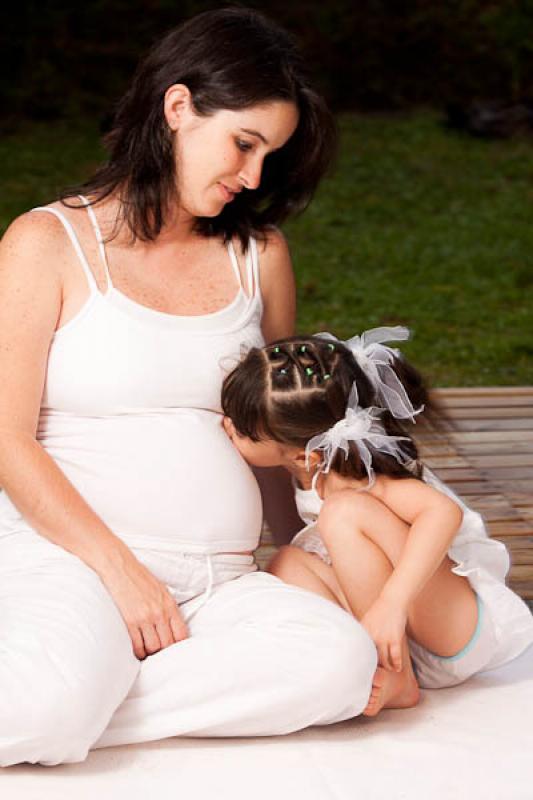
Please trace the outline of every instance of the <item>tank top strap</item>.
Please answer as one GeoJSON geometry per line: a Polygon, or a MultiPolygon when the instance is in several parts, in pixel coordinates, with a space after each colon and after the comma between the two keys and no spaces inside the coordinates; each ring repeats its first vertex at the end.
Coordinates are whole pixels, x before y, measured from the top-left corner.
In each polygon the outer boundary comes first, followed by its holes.
{"type": "Polygon", "coordinates": [[[78,257],[87,280],[91,294],[99,292],[97,285],[90,267],[74,229],[71,223],[62,212],[57,209],[47,206],[31,208],[31,212],[42,211],[50,213],[57,217],[63,225],[68,235],[78,257]]]}
{"type": "Polygon", "coordinates": [[[227,241],[227,247],[233,269],[240,287],[244,289],[238,262],[232,240],[227,241]]]}
{"type": "Polygon", "coordinates": [[[107,290],[109,292],[113,285],[111,279],[103,237],[95,214],[89,200],[84,195],[78,195],[86,209],[94,231],[98,246],[98,247],[106,278],[107,290]]]}
{"type": "Polygon", "coordinates": [[[260,286],[259,281],[259,264],[257,244],[255,237],[250,237],[246,255],[247,275],[247,281],[250,288],[250,296],[253,298],[259,295],[260,286]]]}
{"type": "MultiPolygon", "coordinates": [[[[246,285],[248,288],[249,299],[255,298],[259,291],[259,273],[257,244],[255,238],[250,237],[248,248],[246,252],[245,262],[246,270],[246,285]]],[[[245,288],[243,284],[238,262],[232,240],[230,240],[227,245],[232,265],[240,285],[243,290],[245,288]]]]}

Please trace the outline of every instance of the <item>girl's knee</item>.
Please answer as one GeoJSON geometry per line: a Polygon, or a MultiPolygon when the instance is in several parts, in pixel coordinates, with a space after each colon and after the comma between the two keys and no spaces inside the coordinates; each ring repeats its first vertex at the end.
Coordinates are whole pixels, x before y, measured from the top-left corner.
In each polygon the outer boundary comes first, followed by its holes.
{"type": "Polygon", "coordinates": [[[349,488],[333,492],[324,499],[321,511],[325,509],[334,511],[338,514],[344,514],[355,515],[373,508],[382,502],[366,491],[349,488]]]}
{"type": "Polygon", "coordinates": [[[380,501],[367,493],[353,490],[335,492],[324,500],[320,513],[318,523],[322,537],[327,536],[328,532],[337,530],[340,526],[355,529],[362,526],[371,514],[381,505],[380,501]]]}
{"type": "Polygon", "coordinates": [[[282,579],[290,572],[301,565],[302,561],[302,549],[295,546],[289,545],[282,545],[269,562],[266,571],[282,579]]]}

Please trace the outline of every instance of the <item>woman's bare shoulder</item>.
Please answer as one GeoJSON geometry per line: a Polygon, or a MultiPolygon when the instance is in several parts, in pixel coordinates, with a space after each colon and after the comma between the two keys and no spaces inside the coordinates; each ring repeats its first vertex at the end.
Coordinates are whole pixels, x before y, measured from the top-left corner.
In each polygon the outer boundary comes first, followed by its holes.
{"type": "MultiPolygon", "coordinates": [[[[61,271],[61,262],[69,244],[65,229],[61,221],[52,213],[36,211],[29,211],[15,218],[9,225],[0,242],[0,269],[7,269],[11,272],[18,270],[35,272],[36,277],[44,271],[50,274],[50,270],[57,270],[58,276],[61,271]]],[[[55,203],[48,207],[56,207],[55,203]]]]}
{"type": "Polygon", "coordinates": [[[259,256],[263,259],[266,257],[270,259],[290,258],[289,247],[286,238],[281,230],[274,226],[270,226],[264,233],[264,237],[258,241],[258,250],[259,256]]]}
{"type": "MultiPolygon", "coordinates": [[[[253,236],[257,244],[257,252],[262,266],[266,257],[270,261],[282,259],[288,259],[290,262],[290,255],[287,241],[282,231],[278,227],[270,226],[260,235],[253,236]]],[[[245,253],[239,240],[235,238],[232,243],[239,255],[244,257],[245,253]]]]}
{"type": "Polygon", "coordinates": [[[272,281],[275,285],[279,281],[291,283],[294,281],[292,262],[289,247],[286,239],[283,233],[277,228],[272,227],[265,232],[265,240],[258,243],[258,256],[261,280],[261,285],[265,288],[269,286],[272,281]]]}
{"type": "MultiPolygon", "coordinates": [[[[57,242],[64,239],[64,227],[55,214],[38,210],[33,210],[24,213],[15,218],[9,225],[2,238],[2,244],[15,244],[19,247],[30,247],[40,243],[45,245],[51,241],[57,242]]],[[[58,203],[51,203],[46,208],[56,208],[58,203]]]]}

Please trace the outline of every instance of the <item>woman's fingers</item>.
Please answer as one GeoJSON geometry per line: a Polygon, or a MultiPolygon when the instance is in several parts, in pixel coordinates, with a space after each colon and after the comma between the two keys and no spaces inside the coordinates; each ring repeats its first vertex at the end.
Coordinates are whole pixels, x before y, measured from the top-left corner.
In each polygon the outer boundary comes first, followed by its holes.
{"type": "Polygon", "coordinates": [[[147,655],[144,645],[143,637],[140,629],[136,626],[128,626],[128,630],[132,644],[133,650],[135,655],[139,660],[143,660],[147,655]]]}
{"type": "Polygon", "coordinates": [[[147,655],[153,654],[159,651],[162,647],[159,635],[156,626],[153,624],[143,624],[140,629],[142,634],[144,645],[147,655]]]}
{"type": "Polygon", "coordinates": [[[125,621],[131,638],[134,654],[141,660],[186,638],[189,634],[178,605],[166,586],[160,581],[133,556],[126,564],[126,568],[108,577],[106,585],[125,621]]]}
{"type": "Polygon", "coordinates": [[[177,613],[171,616],[169,621],[173,636],[173,641],[178,642],[189,637],[189,632],[186,624],[182,617],[178,609],[177,613]]]}
{"type": "Polygon", "coordinates": [[[155,628],[161,645],[160,649],[164,649],[175,643],[169,619],[165,619],[160,621],[155,624],[155,628]]]}
{"type": "Polygon", "coordinates": [[[189,636],[188,628],[182,618],[178,608],[176,606],[176,613],[172,614],[168,620],[163,620],[159,621],[155,624],[144,624],[141,626],[130,629],[130,636],[132,640],[134,652],[137,658],[144,660],[147,656],[152,655],[178,642],[183,640],[189,636]]]}
{"type": "Polygon", "coordinates": [[[171,611],[167,619],[161,621],[156,624],[157,631],[161,645],[161,650],[188,637],[188,630],[186,625],[177,606],[175,606],[173,611],[171,611]]]}

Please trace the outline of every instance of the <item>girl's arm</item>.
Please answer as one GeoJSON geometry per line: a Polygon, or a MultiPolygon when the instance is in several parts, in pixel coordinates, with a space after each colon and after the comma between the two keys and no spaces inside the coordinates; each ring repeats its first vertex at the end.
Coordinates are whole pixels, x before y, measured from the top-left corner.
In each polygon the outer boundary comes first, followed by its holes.
{"type": "MultiPolygon", "coordinates": [[[[379,476],[371,490],[359,491],[347,485],[346,479],[339,478],[334,474],[329,476],[325,488],[326,498],[319,517],[319,528],[328,548],[336,547],[338,555],[344,550],[346,555],[345,564],[354,558],[354,552],[350,553],[352,534],[358,531],[366,536],[385,552],[393,568],[381,584],[370,580],[367,586],[370,596],[361,596],[362,586],[367,578],[354,578],[358,573],[340,566],[337,577],[354,611],[375,642],[378,650],[380,664],[389,669],[402,670],[402,641],[412,603],[442,562],[461,523],[462,512],[458,505],[446,495],[418,480],[412,479],[392,479],[379,476]],[[396,531],[401,531],[401,542],[396,531]]],[[[359,570],[362,565],[353,563],[359,570]]]]}
{"type": "MultiPolygon", "coordinates": [[[[262,321],[262,331],[266,343],[295,334],[296,296],[295,282],[289,250],[283,234],[277,229],[272,229],[268,235],[265,247],[259,247],[260,280],[264,309],[262,321]]],[[[293,488],[288,474],[283,468],[253,468],[262,493],[265,517],[276,544],[281,545],[289,542],[302,525],[296,509],[293,488]]]]}
{"type": "Polygon", "coordinates": [[[370,493],[382,501],[389,509],[410,526],[409,534],[399,560],[381,593],[381,597],[407,611],[410,605],[439,566],[446,554],[462,522],[463,513],[458,504],[445,494],[419,480],[413,479],[393,479],[380,476],[370,493]]]}
{"type": "Polygon", "coordinates": [[[28,523],[42,536],[77,556],[98,574],[113,598],[127,625],[136,655],[141,658],[184,637],[185,629],[175,603],[165,587],[140,564],[123,542],[115,536],[91,508],[35,438],[45,380],[49,347],[60,316],[64,282],[63,277],[72,266],[72,248],[59,221],[47,214],[34,212],[20,217],[10,226],[0,245],[0,374],[2,378],[0,397],[0,484],[28,523]]]}

